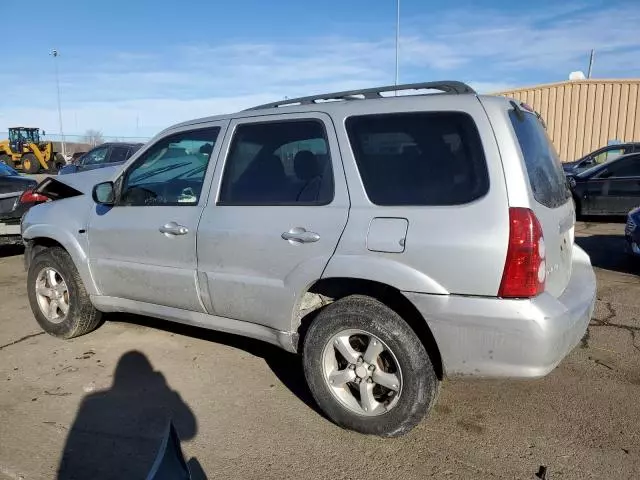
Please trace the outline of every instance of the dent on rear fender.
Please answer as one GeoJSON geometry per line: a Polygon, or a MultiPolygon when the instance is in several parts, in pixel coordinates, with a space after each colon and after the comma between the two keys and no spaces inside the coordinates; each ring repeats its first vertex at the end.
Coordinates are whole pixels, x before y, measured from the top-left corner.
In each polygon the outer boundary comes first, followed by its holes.
{"type": "Polygon", "coordinates": [[[444,295],[450,293],[439,283],[427,275],[407,265],[385,257],[360,255],[341,255],[337,254],[332,257],[321,278],[341,277],[362,279],[374,281],[389,285],[401,291],[405,291],[444,295]]]}

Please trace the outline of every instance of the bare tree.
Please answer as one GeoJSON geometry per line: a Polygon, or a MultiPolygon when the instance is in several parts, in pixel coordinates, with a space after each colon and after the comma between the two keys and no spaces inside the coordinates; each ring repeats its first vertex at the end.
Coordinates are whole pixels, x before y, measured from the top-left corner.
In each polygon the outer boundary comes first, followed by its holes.
{"type": "Polygon", "coordinates": [[[104,138],[102,132],[98,130],[89,129],[85,133],[84,138],[84,142],[94,146],[104,143],[104,138]]]}

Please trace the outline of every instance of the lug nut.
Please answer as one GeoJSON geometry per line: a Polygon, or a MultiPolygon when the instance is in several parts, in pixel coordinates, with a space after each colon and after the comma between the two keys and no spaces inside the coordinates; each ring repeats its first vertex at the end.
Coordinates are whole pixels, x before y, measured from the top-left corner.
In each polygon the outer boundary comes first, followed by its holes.
{"type": "Polygon", "coordinates": [[[371,372],[372,371],[376,368],[375,367],[372,363],[371,366],[370,364],[368,368],[371,372]]]}
{"type": "Polygon", "coordinates": [[[355,381],[357,384],[361,383],[361,380],[358,376],[357,378],[356,376],[355,381]]]}
{"type": "Polygon", "coordinates": [[[363,363],[363,359],[364,358],[360,357],[357,359],[357,363],[359,364],[363,363]]]}
{"type": "Polygon", "coordinates": [[[373,381],[371,377],[368,377],[367,379],[367,383],[371,383],[369,384],[373,383],[373,381]]]}
{"type": "Polygon", "coordinates": [[[349,369],[354,370],[356,368],[354,364],[350,364],[349,367],[349,369]]]}

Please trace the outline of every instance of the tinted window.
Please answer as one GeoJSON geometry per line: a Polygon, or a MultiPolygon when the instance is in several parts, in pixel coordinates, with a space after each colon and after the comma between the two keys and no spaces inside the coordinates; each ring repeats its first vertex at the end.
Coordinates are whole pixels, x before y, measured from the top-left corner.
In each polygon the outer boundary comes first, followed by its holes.
{"type": "Polygon", "coordinates": [[[85,165],[97,165],[103,163],[105,160],[109,149],[108,145],[104,147],[96,148],[88,153],[83,157],[82,164],[85,165]]]}
{"type": "Polygon", "coordinates": [[[560,161],[553,145],[547,136],[546,131],[535,115],[523,112],[521,114],[524,118],[520,119],[515,111],[511,109],[509,113],[512,125],[516,134],[523,156],[532,192],[536,201],[550,208],[554,208],[565,203],[570,196],[565,177],[560,161]]]}
{"type": "Polygon", "coordinates": [[[325,130],[321,122],[313,120],[305,120],[247,124],[240,125],[236,128],[226,163],[221,188],[219,203],[227,205],[322,205],[330,203],[333,198],[333,177],[325,130]]]}
{"type": "Polygon", "coordinates": [[[139,157],[127,171],[123,183],[120,204],[128,206],[157,205],[196,205],[199,200],[209,160],[219,132],[219,128],[208,128],[173,135],[160,140],[139,157]]]}
{"type": "Polygon", "coordinates": [[[128,157],[129,147],[119,146],[113,146],[110,154],[109,163],[124,162],[128,157]]]}
{"type": "Polygon", "coordinates": [[[467,203],[484,195],[488,190],[489,182],[483,150],[477,129],[471,117],[463,113],[451,112],[422,113],[372,115],[349,118],[346,123],[348,134],[362,180],[370,200],[377,205],[451,205],[467,203]]]}
{"type": "Polygon", "coordinates": [[[636,156],[623,159],[613,164],[610,164],[606,169],[603,177],[635,177],[640,176],[640,157],[636,156]]]}

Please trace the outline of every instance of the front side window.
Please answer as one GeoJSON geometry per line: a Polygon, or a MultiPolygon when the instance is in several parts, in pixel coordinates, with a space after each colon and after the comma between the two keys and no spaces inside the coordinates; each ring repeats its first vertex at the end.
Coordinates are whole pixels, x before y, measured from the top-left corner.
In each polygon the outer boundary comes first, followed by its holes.
{"type": "Polygon", "coordinates": [[[334,193],[333,175],[326,134],[323,124],[316,120],[297,120],[246,124],[240,125],[236,128],[225,166],[218,204],[225,205],[325,205],[332,201],[334,193]]]}
{"type": "Polygon", "coordinates": [[[91,165],[98,165],[104,163],[109,149],[106,145],[105,147],[101,147],[93,150],[85,155],[82,162],[84,166],[91,165]]]}
{"type": "Polygon", "coordinates": [[[166,137],[160,140],[139,157],[127,171],[122,182],[119,205],[126,206],[141,206],[170,205],[189,206],[198,205],[206,172],[220,129],[216,127],[184,132],[166,137]]]}
{"type": "Polygon", "coordinates": [[[625,153],[623,149],[616,148],[618,149],[608,149],[598,154],[594,158],[596,164],[601,164],[611,160],[625,153]]]}
{"type": "Polygon", "coordinates": [[[457,112],[418,112],[360,116],[347,119],[346,126],[350,142],[367,195],[374,204],[384,206],[415,205],[419,206],[452,205],[468,203],[486,194],[490,185],[483,148],[473,119],[466,114],[457,112]]]}

